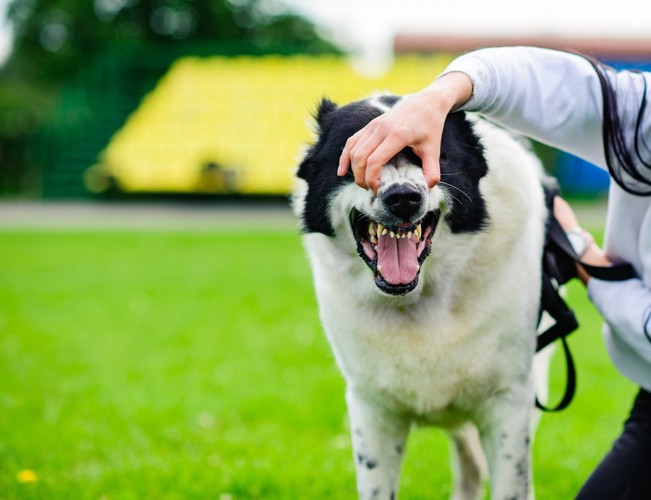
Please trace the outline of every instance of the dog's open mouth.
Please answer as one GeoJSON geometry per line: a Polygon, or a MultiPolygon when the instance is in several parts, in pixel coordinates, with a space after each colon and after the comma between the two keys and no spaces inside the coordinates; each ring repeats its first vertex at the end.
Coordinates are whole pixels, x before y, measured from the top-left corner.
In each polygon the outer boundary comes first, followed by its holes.
{"type": "Polygon", "coordinates": [[[421,265],[430,253],[432,239],[439,217],[437,212],[428,212],[420,221],[404,223],[396,227],[387,227],[380,223],[372,220],[354,208],[350,215],[351,224],[357,244],[357,251],[373,272],[376,285],[384,292],[394,295],[401,295],[412,291],[417,285],[421,265]]]}

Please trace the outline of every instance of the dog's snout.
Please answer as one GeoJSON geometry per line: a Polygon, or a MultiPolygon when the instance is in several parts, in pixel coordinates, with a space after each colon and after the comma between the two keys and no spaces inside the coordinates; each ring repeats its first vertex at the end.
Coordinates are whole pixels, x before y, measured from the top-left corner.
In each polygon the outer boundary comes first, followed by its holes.
{"type": "Polygon", "coordinates": [[[405,184],[399,184],[390,187],[381,195],[383,203],[391,213],[403,220],[409,220],[420,208],[423,198],[422,193],[415,187],[405,184]]]}

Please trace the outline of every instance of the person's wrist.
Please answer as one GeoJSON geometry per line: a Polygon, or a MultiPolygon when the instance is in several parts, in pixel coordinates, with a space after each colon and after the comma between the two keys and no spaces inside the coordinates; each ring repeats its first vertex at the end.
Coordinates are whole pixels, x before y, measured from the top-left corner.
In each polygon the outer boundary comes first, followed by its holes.
{"type": "Polygon", "coordinates": [[[594,242],[594,239],[589,232],[577,225],[575,228],[565,232],[566,235],[572,247],[579,259],[582,259],[594,242]]]}
{"type": "Polygon", "coordinates": [[[443,75],[440,79],[436,80],[442,85],[442,94],[447,97],[449,106],[448,111],[457,109],[468,101],[472,95],[473,91],[473,82],[467,74],[459,71],[454,71],[443,75]]]}
{"type": "Polygon", "coordinates": [[[603,250],[593,241],[588,248],[581,259],[583,263],[594,266],[605,267],[612,265],[612,263],[603,250]]]}
{"type": "Polygon", "coordinates": [[[591,276],[587,273],[582,264],[599,267],[607,267],[613,264],[612,263],[605,253],[597,244],[593,237],[586,231],[580,228],[584,235],[587,235],[586,246],[579,256],[579,262],[577,263],[578,277],[587,286],[591,276]]]}
{"type": "Polygon", "coordinates": [[[436,97],[431,101],[437,103],[440,107],[440,111],[447,113],[461,106],[471,98],[473,88],[472,82],[469,76],[461,72],[455,71],[443,75],[438,78],[428,87],[421,92],[428,98],[432,96],[436,97]]]}

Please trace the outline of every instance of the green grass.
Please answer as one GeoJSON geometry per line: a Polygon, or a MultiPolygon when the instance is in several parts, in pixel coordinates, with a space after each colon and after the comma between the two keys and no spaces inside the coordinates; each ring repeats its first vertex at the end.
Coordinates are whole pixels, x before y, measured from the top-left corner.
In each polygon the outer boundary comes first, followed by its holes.
{"type": "MultiPolygon", "coordinates": [[[[32,231],[0,231],[0,499],[45,498],[184,498],[353,498],[354,474],[345,416],[344,386],[320,328],[309,269],[298,237],[291,231],[133,232],[32,231]],[[23,470],[33,470],[39,480],[22,484],[16,477],[23,470]]],[[[568,411],[542,417],[535,448],[535,479],[539,498],[571,498],[617,434],[635,389],[610,366],[599,332],[599,319],[579,286],[572,286],[569,294],[583,325],[571,340],[579,371],[578,395],[568,411]]],[[[412,433],[401,485],[404,499],[445,498],[450,488],[447,441],[438,430],[420,429],[412,433]]],[[[563,379],[563,366],[557,363],[553,373],[557,394],[563,379]]]]}

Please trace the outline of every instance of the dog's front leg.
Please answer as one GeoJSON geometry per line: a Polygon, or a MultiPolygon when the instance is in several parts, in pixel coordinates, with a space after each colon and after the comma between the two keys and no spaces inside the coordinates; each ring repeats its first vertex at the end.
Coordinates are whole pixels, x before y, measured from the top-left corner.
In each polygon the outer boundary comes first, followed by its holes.
{"type": "Polygon", "coordinates": [[[371,499],[375,500],[388,499],[393,500],[397,498],[397,493],[401,463],[410,424],[409,420],[396,414],[378,404],[372,402],[356,393],[353,389],[349,388],[347,392],[347,400],[350,422],[357,479],[357,486],[360,499],[371,499]]]}
{"type": "Polygon", "coordinates": [[[501,398],[485,413],[480,426],[481,439],[487,458],[490,478],[491,500],[518,500],[533,499],[531,464],[531,419],[533,408],[533,398],[521,390],[516,394],[509,394],[501,398]]]}

